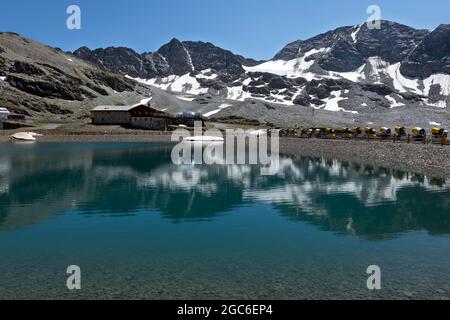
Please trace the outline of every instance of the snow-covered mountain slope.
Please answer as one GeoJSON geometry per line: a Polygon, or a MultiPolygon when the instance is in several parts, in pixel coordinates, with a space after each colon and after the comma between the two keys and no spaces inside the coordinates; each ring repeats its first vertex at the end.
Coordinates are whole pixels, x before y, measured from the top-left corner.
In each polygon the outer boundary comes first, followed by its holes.
{"type": "MultiPolygon", "coordinates": [[[[337,72],[321,70],[312,59],[307,62],[306,57],[310,57],[310,51],[305,56],[288,61],[279,60],[271,61],[252,67],[247,67],[245,76],[226,86],[209,87],[201,85],[203,79],[216,79],[218,75],[209,70],[205,70],[195,75],[188,73],[181,76],[171,76],[163,78],[155,78],[147,80],[135,78],[139,82],[158,87],[165,90],[198,95],[207,94],[217,95],[227,99],[242,101],[249,98],[261,99],[265,101],[289,105],[300,105],[326,109],[330,99],[339,98],[355,100],[349,111],[357,112],[360,108],[375,104],[374,107],[393,108],[404,105],[419,104],[440,107],[445,107],[449,106],[450,74],[434,74],[424,79],[412,79],[405,76],[401,73],[401,63],[390,64],[379,57],[370,57],[365,64],[353,71],[347,72],[337,72]]],[[[339,107],[332,110],[345,110],[339,107]]]]}
{"type": "Polygon", "coordinates": [[[336,29],[306,40],[298,40],[286,45],[271,61],[260,62],[242,57],[208,43],[198,42],[181,42],[174,39],[156,52],[139,55],[124,48],[98,49],[94,51],[83,48],[75,52],[77,56],[126,75],[131,79],[172,92],[199,95],[209,95],[237,101],[244,101],[251,98],[278,104],[306,106],[317,109],[355,114],[362,112],[373,112],[406,106],[446,108],[450,103],[450,25],[442,25],[432,31],[416,29],[389,21],[381,21],[381,29],[370,29],[365,23],[336,29]]]}

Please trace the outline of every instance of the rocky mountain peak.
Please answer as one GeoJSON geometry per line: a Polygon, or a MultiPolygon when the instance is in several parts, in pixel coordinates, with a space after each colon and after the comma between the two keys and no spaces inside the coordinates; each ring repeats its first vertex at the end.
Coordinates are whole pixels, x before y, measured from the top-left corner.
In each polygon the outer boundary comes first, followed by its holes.
{"type": "Polygon", "coordinates": [[[189,51],[185,47],[182,42],[175,38],[173,38],[170,42],[164,45],[157,51],[161,56],[165,57],[165,59],[169,65],[174,75],[182,75],[195,70],[189,51]]]}
{"type": "Polygon", "coordinates": [[[75,56],[82,59],[90,62],[108,70],[118,73],[136,76],[140,74],[142,68],[139,55],[132,49],[124,47],[110,47],[103,49],[99,49],[91,50],[85,46],[73,52],[75,56]]]}
{"type": "Polygon", "coordinates": [[[354,26],[342,27],[319,35],[304,41],[300,40],[292,42],[282,49],[274,58],[276,60],[280,59],[286,61],[300,57],[311,50],[325,48],[329,49],[323,57],[317,61],[318,65],[328,71],[347,72],[352,71],[361,66],[368,58],[377,56],[386,61],[392,63],[399,62],[406,58],[413,48],[416,46],[428,35],[429,31],[425,30],[419,30],[394,22],[382,20],[380,29],[371,29],[364,23],[354,26]]]}
{"type": "Polygon", "coordinates": [[[402,64],[401,72],[405,75],[411,77],[425,78],[435,73],[439,73],[450,74],[450,24],[442,24],[430,33],[419,43],[402,64]]]}
{"type": "Polygon", "coordinates": [[[89,61],[114,72],[128,75],[132,77],[148,79],[156,77],[165,77],[171,75],[181,76],[193,72],[198,72],[209,69],[213,70],[227,81],[235,79],[245,73],[243,65],[254,65],[261,62],[240,56],[216,46],[212,43],[199,41],[181,41],[176,38],[173,38],[154,53],[150,52],[139,54],[128,48],[110,48],[91,50],[89,48],[83,47],[75,51],[74,55],[82,59],[89,61]]]}

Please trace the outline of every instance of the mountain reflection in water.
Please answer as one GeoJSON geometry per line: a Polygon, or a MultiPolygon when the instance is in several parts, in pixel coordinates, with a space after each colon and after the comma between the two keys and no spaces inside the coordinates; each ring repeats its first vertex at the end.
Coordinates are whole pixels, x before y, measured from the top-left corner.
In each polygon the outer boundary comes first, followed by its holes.
{"type": "Polygon", "coordinates": [[[0,145],[0,230],[21,228],[40,223],[58,214],[74,209],[81,215],[133,215],[144,210],[155,212],[175,223],[216,219],[225,214],[233,214],[233,209],[258,203],[270,203],[285,219],[311,224],[323,230],[375,240],[393,237],[405,232],[424,230],[433,235],[450,235],[450,185],[446,181],[393,170],[318,158],[295,158],[284,157],[280,159],[281,170],[274,176],[261,176],[259,166],[239,165],[184,165],[180,166],[172,164],[170,156],[171,146],[158,144],[39,144],[30,146],[0,145]]]}

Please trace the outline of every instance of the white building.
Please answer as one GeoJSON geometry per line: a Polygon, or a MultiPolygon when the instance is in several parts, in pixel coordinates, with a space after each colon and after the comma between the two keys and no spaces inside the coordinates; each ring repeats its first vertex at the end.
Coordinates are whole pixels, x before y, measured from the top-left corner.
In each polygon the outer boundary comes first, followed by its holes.
{"type": "Polygon", "coordinates": [[[0,120],[4,120],[7,119],[10,114],[10,112],[5,108],[0,107],[0,120]]]}

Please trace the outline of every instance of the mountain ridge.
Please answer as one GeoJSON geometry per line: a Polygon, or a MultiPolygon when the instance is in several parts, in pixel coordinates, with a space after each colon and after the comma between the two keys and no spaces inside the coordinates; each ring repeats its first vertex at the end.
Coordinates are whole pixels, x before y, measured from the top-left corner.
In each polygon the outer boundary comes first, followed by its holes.
{"type": "Polygon", "coordinates": [[[7,32],[0,32],[0,105],[7,108],[12,112],[32,117],[49,117],[62,119],[85,116],[87,111],[96,103],[111,103],[128,102],[146,94],[148,88],[118,74],[112,73],[107,70],[100,70],[93,65],[60,50],[22,37],[16,33],[7,32]]]}
{"type": "Polygon", "coordinates": [[[42,94],[48,103],[62,100],[63,109],[73,112],[79,106],[71,102],[74,97],[83,102],[84,115],[89,108],[118,94],[122,98],[112,104],[122,103],[153,94],[157,103],[177,112],[185,110],[197,110],[216,118],[248,117],[252,122],[255,115],[265,122],[282,124],[296,121],[288,116],[303,117],[308,110],[314,110],[316,114],[334,114],[325,118],[335,122],[340,118],[347,121],[373,122],[366,119],[385,114],[399,114],[416,119],[423,110],[441,117],[448,112],[450,85],[450,26],[444,23],[433,30],[416,29],[390,21],[381,21],[381,30],[371,30],[364,24],[336,28],[305,40],[296,40],[286,45],[269,61],[259,61],[241,56],[208,42],[198,41],[181,41],[174,38],[154,52],[139,53],[128,47],[114,47],[91,49],[83,46],[71,54],[46,46],[44,50],[31,40],[20,38],[19,42],[31,42],[30,52],[25,45],[18,54],[23,56],[34,55],[33,50],[46,52],[37,59],[20,58],[29,64],[16,63],[8,52],[15,50],[12,41],[0,45],[0,86],[7,86],[9,94],[9,106],[24,112],[35,109],[40,100],[36,99],[30,104],[26,104],[26,99],[19,99],[20,108],[14,106],[13,95],[18,90],[37,97],[42,94]],[[71,75],[49,84],[49,76],[55,74],[57,65],[41,66],[47,55],[53,57],[65,68],[69,68],[71,75]],[[77,79],[75,83],[76,91],[56,89],[58,95],[63,94],[66,100],[53,96],[54,86],[72,85],[73,76],[77,79]],[[78,71],[70,67],[72,63],[79,67],[78,71]],[[78,72],[87,69],[91,71],[81,73],[81,81],[78,72]],[[23,72],[30,78],[24,79],[23,72]],[[277,120],[272,121],[265,114],[277,120]],[[287,107],[301,108],[295,110],[287,107]]]}
{"type": "Polygon", "coordinates": [[[115,47],[99,48],[92,50],[87,47],[82,47],[72,52],[75,56],[119,73],[127,71],[129,76],[139,77],[144,78],[150,76],[166,76],[172,74],[179,75],[199,69],[199,65],[203,65],[205,69],[212,66],[219,71],[225,69],[224,66],[237,68],[239,72],[244,72],[241,65],[255,65],[262,62],[231,53],[231,51],[220,48],[209,42],[197,41],[181,41],[173,37],[169,42],[160,47],[156,52],[144,52],[140,54],[131,48],[123,47],[115,47]],[[136,60],[134,62],[140,66],[139,70],[125,66],[125,70],[119,66],[116,68],[110,59],[116,58],[110,54],[117,53],[119,58],[125,58],[125,55],[136,60]],[[195,64],[193,68],[188,62],[192,55],[197,55],[197,60],[190,62],[195,64]],[[216,58],[216,61],[211,61],[212,56],[216,58]],[[207,62],[201,61],[207,59],[207,62]]]}
{"type": "MultiPolygon", "coordinates": [[[[233,100],[242,100],[253,98],[275,103],[300,105],[336,111],[360,112],[362,106],[371,109],[393,108],[405,105],[427,105],[445,107],[450,102],[446,93],[450,90],[450,51],[445,45],[438,56],[434,57],[430,52],[443,43],[450,43],[450,29],[446,25],[442,25],[433,30],[416,29],[399,23],[382,20],[379,29],[371,29],[364,23],[358,25],[341,27],[323,33],[305,40],[297,40],[288,44],[277,53],[271,61],[259,62],[251,59],[241,58],[229,51],[201,41],[180,41],[174,38],[154,53],[146,53],[153,71],[140,73],[135,68],[129,72],[127,64],[114,65],[112,71],[118,72],[143,83],[169,91],[193,94],[209,94],[233,100]],[[341,100],[352,100],[346,103],[341,100]]],[[[103,63],[102,56],[89,59],[98,64],[103,63]]],[[[103,54],[109,49],[98,49],[105,59],[109,58],[103,54]]],[[[144,66],[146,62],[139,62],[138,66],[144,66]]]]}

